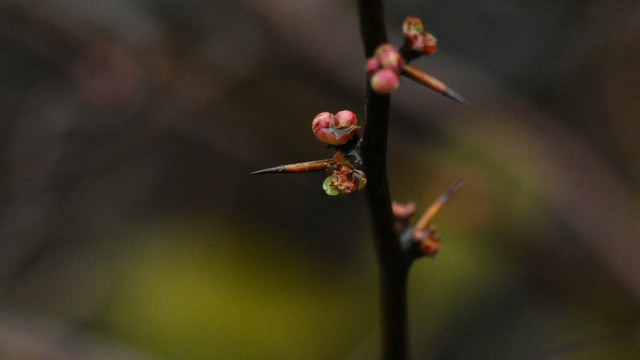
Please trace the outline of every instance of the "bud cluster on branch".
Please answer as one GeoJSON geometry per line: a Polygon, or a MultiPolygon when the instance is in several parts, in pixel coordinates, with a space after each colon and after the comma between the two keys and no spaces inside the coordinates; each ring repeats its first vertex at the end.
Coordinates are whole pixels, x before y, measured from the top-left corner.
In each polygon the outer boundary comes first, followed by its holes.
{"type": "MultiPolygon", "coordinates": [[[[293,173],[319,171],[325,171],[328,175],[322,183],[323,190],[329,195],[347,195],[366,188],[367,178],[362,166],[362,155],[360,151],[362,140],[358,134],[359,127],[356,115],[352,111],[343,110],[334,114],[326,111],[317,114],[312,120],[311,127],[316,139],[337,150],[331,159],[318,160],[279,166],[256,171],[251,174],[280,173],[293,173]]],[[[391,43],[383,43],[376,48],[371,58],[367,59],[365,68],[372,90],[380,95],[387,95],[398,88],[401,74],[463,104],[467,104],[463,98],[434,77],[408,64],[411,60],[434,53],[437,48],[436,39],[431,33],[425,32],[421,19],[416,17],[408,17],[403,24],[404,41],[399,50],[391,43]]],[[[439,241],[430,223],[439,210],[460,183],[459,180],[440,198],[430,206],[415,226],[410,226],[409,221],[415,210],[415,205],[392,203],[397,234],[409,234],[401,239],[405,248],[416,256],[433,255],[438,251],[439,241]]]]}
{"type": "Polygon", "coordinates": [[[402,25],[404,40],[399,49],[388,42],[382,14],[382,0],[359,0],[361,30],[367,59],[364,68],[368,80],[364,135],[360,139],[356,115],[347,109],[336,113],[322,112],[313,117],[311,127],[316,139],[336,150],[332,158],[285,165],[256,171],[251,174],[324,171],[328,174],[321,186],[328,196],[347,195],[363,189],[369,184],[366,194],[373,221],[374,242],[380,264],[383,335],[383,356],[385,360],[404,360],[408,357],[406,327],[406,287],[409,268],[413,261],[419,257],[436,255],[441,243],[431,223],[435,216],[460,184],[460,179],[434,202],[427,209],[414,225],[410,225],[410,219],[416,211],[413,203],[403,204],[391,201],[386,174],[386,152],[389,104],[389,95],[399,87],[400,77],[404,76],[467,106],[467,101],[441,81],[409,64],[412,60],[435,52],[437,48],[436,37],[425,31],[421,19],[409,16],[402,25]]]}

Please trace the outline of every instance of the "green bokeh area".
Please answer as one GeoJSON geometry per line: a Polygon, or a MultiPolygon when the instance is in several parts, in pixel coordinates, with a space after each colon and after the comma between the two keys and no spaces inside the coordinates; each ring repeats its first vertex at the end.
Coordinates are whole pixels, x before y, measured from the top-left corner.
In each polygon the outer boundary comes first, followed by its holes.
{"type": "MultiPolygon", "coordinates": [[[[408,176],[393,181],[393,189],[399,198],[414,196],[423,208],[447,186],[447,181],[461,171],[466,175],[465,182],[434,222],[443,244],[436,257],[417,260],[412,269],[409,286],[409,331],[413,358],[456,359],[597,359],[604,353],[612,359],[633,359],[638,353],[633,341],[628,339],[633,324],[634,308],[610,274],[597,265],[589,251],[559,242],[534,242],[529,237],[558,236],[567,230],[554,220],[549,204],[541,193],[544,185],[538,178],[521,176],[527,172],[516,166],[509,167],[465,142],[444,148],[428,146],[414,148],[409,156],[427,153],[437,159],[450,159],[444,167],[429,159],[414,163],[416,173],[440,173],[428,187],[410,188],[419,178],[408,176]],[[549,256],[582,265],[573,270],[556,273],[549,256]],[[601,291],[593,292],[572,283],[589,283],[601,291]]],[[[354,238],[340,239],[355,244],[350,251],[334,255],[342,260],[328,263],[325,254],[316,254],[294,244],[309,240],[255,220],[249,228],[228,220],[192,216],[186,219],[163,219],[145,226],[123,231],[125,242],[135,244],[119,262],[123,265],[106,308],[91,326],[136,347],[149,350],[163,359],[374,359],[380,347],[377,269],[369,231],[366,227],[354,238]]],[[[350,220],[367,225],[366,212],[350,220]]],[[[357,195],[336,199],[357,201],[357,195]]],[[[315,229],[321,233],[330,232],[326,226],[315,229]]],[[[326,225],[341,221],[327,217],[326,225]]]]}
{"type": "Polygon", "coordinates": [[[157,351],[172,358],[189,359],[272,359],[287,358],[324,359],[344,356],[346,350],[374,325],[377,302],[371,282],[356,281],[366,269],[361,264],[354,263],[351,271],[339,274],[304,259],[304,255],[288,252],[286,247],[277,246],[284,240],[264,232],[236,231],[228,227],[204,223],[191,222],[187,224],[164,226],[143,234],[144,239],[123,268],[123,277],[119,283],[101,325],[132,342],[157,351]]]}
{"type": "MultiPolygon", "coordinates": [[[[175,359],[363,359],[375,357],[379,346],[377,276],[372,251],[361,238],[363,248],[358,259],[353,259],[348,269],[333,269],[281,244],[283,240],[268,229],[255,231],[190,220],[150,227],[137,233],[136,245],[121,261],[121,276],[112,288],[112,296],[101,315],[93,321],[93,328],[162,358],[175,359]]],[[[608,329],[617,328],[615,322],[602,316],[589,300],[573,299],[566,308],[549,307],[539,300],[527,299],[532,290],[517,276],[521,270],[515,262],[506,261],[483,243],[483,239],[464,232],[441,230],[446,239],[442,252],[432,259],[424,259],[415,264],[410,279],[410,324],[411,342],[416,357],[428,355],[438,358],[439,350],[456,359],[526,358],[532,354],[552,354],[560,359],[598,359],[605,353],[604,359],[632,359],[639,353],[627,342],[607,339],[600,344],[597,337],[608,329]],[[446,345],[464,342],[467,346],[450,348],[446,345]],[[591,337],[595,337],[593,342],[580,342],[591,337]]]]}

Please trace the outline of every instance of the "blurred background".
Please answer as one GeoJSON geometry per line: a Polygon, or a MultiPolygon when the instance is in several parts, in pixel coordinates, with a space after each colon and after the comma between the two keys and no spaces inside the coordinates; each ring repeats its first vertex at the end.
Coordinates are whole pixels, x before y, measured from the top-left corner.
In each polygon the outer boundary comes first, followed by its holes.
{"type": "MultiPolygon", "coordinates": [[[[38,359],[373,359],[379,352],[377,269],[363,194],[328,198],[321,189],[324,174],[249,176],[249,172],[270,166],[330,157],[332,152],[314,139],[309,127],[315,113],[350,109],[364,119],[364,62],[355,1],[219,0],[212,1],[0,0],[0,359],[38,359]]],[[[439,41],[438,52],[414,63],[465,96],[473,106],[467,109],[405,79],[392,97],[389,153],[389,177],[394,200],[415,202],[420,213],[458,177],[466,181],[435,221],[443,244],[438,256],[415,263],[410,278],[410,330],[413,359],[640,359],[640,4],[636,1],[413,1],[386,2],[388,33],[395,44],[401,43],[401,24],[406,16],[419,16],[439,41]]]]}

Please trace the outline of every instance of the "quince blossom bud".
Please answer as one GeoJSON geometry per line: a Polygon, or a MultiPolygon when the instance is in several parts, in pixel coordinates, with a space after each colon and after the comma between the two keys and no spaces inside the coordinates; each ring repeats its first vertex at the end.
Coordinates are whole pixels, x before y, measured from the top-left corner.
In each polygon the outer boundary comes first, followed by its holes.
{"type": "Polygon", "coordinates": [[[378,69],[391,69],[397,72],[401,70],[403,63],[402,57],[394,45],[386,43],[377,47],[372,58],[368,60],[375,59],[378,64],[378,69]]]}
{"type": "Polygon", "coordinates": [[[423,23],[421,19],[417,17],[407,17],[404,22],[403,25],[402,30],[403,28],[403,33],[405,36],[413,32],[423,32],[424,30],[423,23]]]}
{"type": "Polygon", "coordinates": [[[416,53],[409,55],[408,61],[422,55],[427,55],[436,51],[437,49],[437,40],[431,33],[425,32],[421,19],[416,17],[408,17],[403,24],[403,32],[405,39],[402,49],[409,49],[416,53]]]}
{"type": "Polygon", "coordinates": [[[398,88],[399,84],[399,76],[393,71],[389,69],[383,69],[376,72],[372,77],[370,81],[373,91],[379,94],[389,94],[398,88]]]}
{"type": "Polygon", "coordinates": [[[343,110],[335,114],[334,118],[334,122],[337,128],[341,129],[356,125],[357,121],[356,115],[352,112],[347,110],[343,110]]]}
{"type": "Polygon", "coordinates": [[[328,112],[323,112],[316,115],[312,122],[312,130],[315,134],[318,130],[328,127],[329,127],[333,117],[333,114],[332,114],[328,112]]]}
{"type": "Polygon", "coordinates": [[[405,37],[405,41],[408,47],[417,52],[424,54],[431,54],[437,50],[437,39],[430,33],[423,32],[421,33],[415,33],[405,37]]]}
{"type": "Polygon", "coordinates": [[[372,75],[377,69],[378,71],[379,65],[378,60],[374,57],[368,59],[365,67],[365,71],[368,75],[372,75]]]}
{"type": "Polygon", "coordinates": [[[389,43],[385,43],[380,45],[375,49],[373,56],[375,58],[376,58],[386,51],[396,51],[396,49],[394,45],[389,43]]]}
{"type": "Polygon", "coordinates": [[[404,61],[401,55],[392,44],[386,43],[377,47],[372,58],[368,59],[365,69],[367,74],[371,76],[370,82],[373,90],[379,94],[388,94],[395,90],[399,84],[399,77],[404,65],[404,61]]]}
{"type": "Polygon", "coordinates": [[[323,188],[327,194],[333,196],[341,194],[346,195],[365,188],[366,184],[366,175],[360,170],[355,169],[348,164],[337,164],[336,166],[329,169],[326,171],[330,174],[323,183],[323,188]]]}
{"type": "Polygon", "coordinates": [[[394,219],[394,226],[397,232],[400,233],[407,227],[409,226],[409,222],[410,218],[414,215],[416,207],[414,203],[407,203],[405,204],[394,201],[392,201],[392,211],[394,219]]]}
{"type": "Polygon", "coordinates": [[[402,68],[403,62],[401,55],[394,49],[392,50],[388,50],[381,53],[377,58],[377,59],[380,64],[382,68],[394,70],[395,72],[399,72],[402,68]]]}
{"type": "Polygon", "coordinates": [[[343,110],[334,115],[328,112],[319,113],[314,119],[312,123],[312,129],[317,139],[329,145],[342,145],[353,139],[360,127],[356,126],[357,120],[355,114],[347,110],[343,110]]]}
{"type": "Polygon", "coordinates": [[[439,250],[441,241],[439,237],[435,234],[435,230],[429,227],[419,231],[414,231],[412,238],[417,244],[421,252],[425,255],[430,256],[434,256],[439,250]]]}

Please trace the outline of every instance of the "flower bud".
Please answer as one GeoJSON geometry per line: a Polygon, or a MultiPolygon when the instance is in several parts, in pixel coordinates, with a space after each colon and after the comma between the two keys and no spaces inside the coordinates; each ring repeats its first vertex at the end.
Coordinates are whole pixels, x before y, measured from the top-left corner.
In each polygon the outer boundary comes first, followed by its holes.
{"type": "Polygon", "coordinates": [[[334,119],[334,123],[337,128],[340,129],[346,128],[351,126],[356,125],[357,121],[356,115],[352,112],[347,110],[343,110],[335,114],[334,119]]]}
{"type": "Polygon", "coordinates": [[[345,195],[350,194],[358,190],[362,190],[366,185],[366,175],[360,170],[355,169],[348,164],[337,164],[336,166],[329,169],[326,171],[330,174],[323,183],[323,188],[327,194],[333,196],[341,194],[345,195]]]}
{"type": "Polygon", "coordinates": [[[354,113],[346,110],[338,112],[335,116],[327,111],[316,115],[312,123],[312,129],[317,139],[330,145],[342,145],[353,139],[360,127],[356,126],[357,122],[357,119],[354,113]]]}
{"type": "Polygon", "coordinates": [[[396,73],[400,72],[401,68],[402,68],[403,62],[402,58],[398,51],[394,50],[387,50],[382,52],[377,58],[378,61],[381,67],[386,69],[390,69],[396,72],[396,73]]]}
{"type": "Polygon", "coordinates": [[[370,80],[373,90],[379,94],[388,94],[395,90],[399,84],[399,75],[402,71],[404,62],[402,56],[392,44],[386,43],[375,49],[374,56],[368,60],[365,68],[368,75],[372,75],[370,80]]]}
{"type": "Polygon", "coordinates": [[[333,115],[331,113],[327,112],[323,112],[318,114],[317,114],[314,118],[312,122],[312,130],[315,134],[319,129],[321,129],[329,127],[333,119],[333,115]]]}
{"type": "Polygon", "coordinates": [[[399,85],[399,78],[397,74],[393,71],[389,69],[383,69],[376,72],[372,77],[370,83],[373,91],[380,95],[389,94],[395,90],[399,85]]]}
{"type": "Polygon", "coordinates": [[[423,24],[421,19],[417,17],[407,17],[404,22],[403,25],[403,33],[406,37],[407,36],[412,33],[419,33],[424,31],[424,29],[423,24]]]}
{"type": "Polygon", "coordinates": [[[423,44],[422,51],[426,53],[427,54],[429,54],[436,51],[437,49],[437,40],[435,36],[428,32],[426,32],[424,36],[424,38],[422,42],[423,44]]]}
{"type": "Polygon", "coordinates": [[[416,53],[410,55],[410,59],[418,57],[421,55],[426,55],[435,52],[437,48],[437,40],[431,33],[425,32],[421,19],[416,17],[408,17],[403,24],[403,32],[405,40],[402,49],[410,49],[416,53]]]}
{"type": "Polygon", "coordinates": [[[365,71],[368,75],[372,75],[379,67],[379,65],[378,60],[374,57],[368,59],[365,67],[365,71]]]}
{"type": "Polygon", "coordinates": [[[333,178],[332,176],[328,176],[324,181],[322,185],[323,189],[327,195],[334,196],[341,194],[341,190],[336,187],[332,186],[333,178]]]}
{"type": "Polygon", "coordinates": [[[375,49],[373,57],[376,58],[386,51],[397,51],[394,45],[393,45],[389,43],[385,43],[380,45],[375,49]]]}
{"type": "Polygon", "coordinates": [[[435,52],[437,49],[437,39],[430,33],[423,32],[421,33],[415,33],[405,37],[405,44],[413,50],[423,54],[429,54],[435,52]]]}
{"type": "Polygon", "coordinates": [[[415,231],[412,235],[412,239],[417,243],[418,247],[423,254],[429,256],[434,256],[439,251],[440,247],[441,240],[436,234],[434,229],[427,227],[427,228],[419,231],[415,231]]]}

